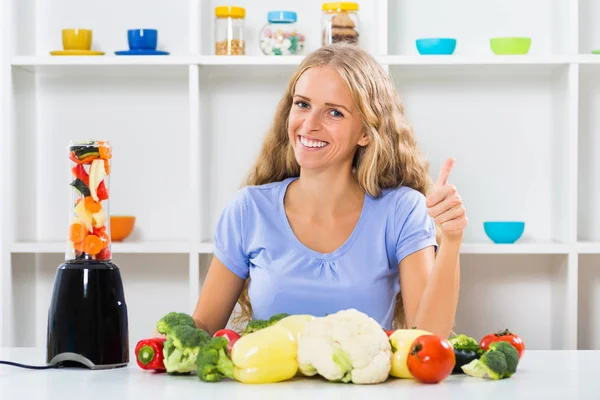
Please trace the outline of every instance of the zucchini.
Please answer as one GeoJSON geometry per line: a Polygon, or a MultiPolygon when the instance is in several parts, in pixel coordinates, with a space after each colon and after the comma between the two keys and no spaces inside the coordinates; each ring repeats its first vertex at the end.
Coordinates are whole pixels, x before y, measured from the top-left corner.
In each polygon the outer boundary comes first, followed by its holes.
{"type": "Polygon", "coordinates": [[[70,150],[76,155],[79,160],[80,158],[80,160],[93,155],[97,157],[99,157],[99,149],[97,146],[93,146],[92,142],[88,145],[81,145],[71,146],[70,150]]]}
{"type": "Polygon", "coordinates": [[[88,187],[81,179],[78,178],[74,180],[69,184],[72,186],[78,191],[81,196],[86,197],[91,195],[90,189],[88,187]]]}

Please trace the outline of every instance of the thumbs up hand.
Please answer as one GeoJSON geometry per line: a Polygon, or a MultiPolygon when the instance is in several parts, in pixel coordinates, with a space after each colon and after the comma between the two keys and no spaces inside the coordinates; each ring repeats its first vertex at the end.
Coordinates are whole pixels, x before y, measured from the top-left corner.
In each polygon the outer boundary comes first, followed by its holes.
{"type": "Polygon", "coordinates": [[[443,235],[450,236],[460,236],[467,225],[466,210],[462,203],[462,199],[457,192],[455,185],[448,184],[448,178],[454,164],[454,158],[449,158],[441,168],[440,173],[433,190],[426,198],[426,204],[428,208],[428,213],[441,227],[443,235]]]}

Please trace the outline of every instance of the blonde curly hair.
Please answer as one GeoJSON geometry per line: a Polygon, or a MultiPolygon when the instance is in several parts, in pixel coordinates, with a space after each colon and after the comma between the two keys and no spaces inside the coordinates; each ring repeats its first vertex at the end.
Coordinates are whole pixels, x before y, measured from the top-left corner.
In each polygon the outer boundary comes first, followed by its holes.
{"type": "MultiPolygon", "coordinates": [[[[429,164],[418,148],[412,129],[407,120],[398,94],[390,77],[369,53],[354,44],[338,43],[322,47],[309,54],[299,66],[290,80],[287,88],[276,109],[274,118],[266,136],[260,152],[243,185],[259,185],[281,181],[289,177],[297,177],[300,173],[300,167],[295,158],[294,152],[288,136],[288,119],[293,102],[293,96],[296,83],[301,75],[308,69],[323,66],[329,66],[334,68],[351,91],[353,100],[361,115],[362,125],[370,140],[367,146],[359,147],[353,159],[353,172],[361,188],[370,195],[376,197],[380,195],[382,189],[408,186],[426,195],[433,184],[428,173],[429,164]]],[[[249,277],[238,300],[240,309],[235,315],[232,322],[236,325],[242,325],[251,319],[252,310],[248,294],[249,277]]],[[[398,293],[394,317],[394,329],[405,328],[405,322],[402,298],[398,293]]]]}

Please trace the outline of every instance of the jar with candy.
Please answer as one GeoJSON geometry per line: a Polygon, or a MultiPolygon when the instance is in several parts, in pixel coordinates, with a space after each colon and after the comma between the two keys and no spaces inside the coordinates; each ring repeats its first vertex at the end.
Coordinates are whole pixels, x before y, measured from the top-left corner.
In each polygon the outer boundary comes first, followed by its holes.
{"type": "Polygon", "coordinates": [[[231,6],[219,6],[215,8],[215,55],[245,55],[244,25],[245,21],[245,9],[241,7],[231,6]]]}
{"type": "Polygon", "coordinates": [[[347,2],[331,2],[322,4],[322,44],[326,45],[339,42],[346,42],[359,44],[360,23],[358,15],[358,11],[359,7],[357,3],[347,2]]]}
{"type": "Polygon", "coordinates": [[[301,54],[304,48],[305,38],[297,29],[297,16],[296,12],[290,11],[270,11],[268,14],[268,23],[261,29],[259,40],[259,44],[262,51],[265,55],[296,55],[301,54]]]}

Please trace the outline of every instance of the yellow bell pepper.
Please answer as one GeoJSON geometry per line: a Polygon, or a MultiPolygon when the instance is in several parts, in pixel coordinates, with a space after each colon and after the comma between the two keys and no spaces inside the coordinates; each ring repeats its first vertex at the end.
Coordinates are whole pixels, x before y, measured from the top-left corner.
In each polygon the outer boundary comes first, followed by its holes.
{"type": "Polygon", "coordinates": [[[231,360],[234,365],[234,376],[237,381],[244,383],[251,383],[255,384],[279,382],[293,378],[296,374],[298,369],[297,354],[297,342],[291,331],[283,326],[273,325],[241,337],[236,341],[231,350],[231,360]]]}
{"type": "Polygon", "coordinates": [[[390,342],[394,350],[390,374],[391,376],[399,378],[405,378],[409,379],[414,378],[410,372],[407,365],[407,359],[411,346],[415,339],[422,335],[431,334],[430,332],[417,329],[397,329],[389,338],[390,342]]]}
{"type": "Polygon", "coordinates": [[[291,315],[282,319],[278,321],[275,325],[282,326],[288,329],[294,336],[297,342],[299,340],[299,336],[309,322],[315,319],[315,317],[307,314],[301,315],[291,315]]]}

